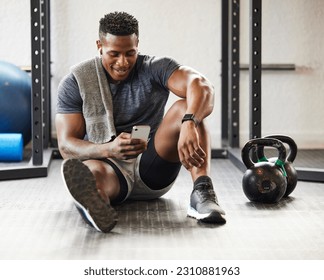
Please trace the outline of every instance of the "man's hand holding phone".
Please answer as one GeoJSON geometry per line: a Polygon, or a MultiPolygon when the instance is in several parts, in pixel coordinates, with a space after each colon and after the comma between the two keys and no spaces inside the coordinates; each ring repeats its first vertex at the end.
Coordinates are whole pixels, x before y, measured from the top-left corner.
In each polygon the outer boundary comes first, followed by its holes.
{"type": "Polygon", "coordinates": [[[147,143],[150,131],[150,126],[143,125],[139,126],[134,126],[132,130],[131,134],[123,132],[116,137],[111,143],[112,147],[111,151],[113,155],[113,157],[124,160],[128,159],[135,158],[140,154],[144,152],[147,148],[147,143]]]}

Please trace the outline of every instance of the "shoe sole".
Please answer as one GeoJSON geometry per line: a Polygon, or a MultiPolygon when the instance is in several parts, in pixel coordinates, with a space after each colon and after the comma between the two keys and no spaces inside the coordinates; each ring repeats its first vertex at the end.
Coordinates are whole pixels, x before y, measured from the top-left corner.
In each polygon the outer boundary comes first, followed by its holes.
{"type": "Polygon", "coordinates": [[[96,181],[94,176],[86,165],[83,164],[80,160],[74,159],[68,159],[63,162],[61,170],[64,180],[65,186],[71,195],[77,207],[82,211],[84,215],[96,230],[107,233],[111,231],[116,224],[118,219],[116,211],[108,204],[104,202],[104,201],[99,194],[96,187],[96,181]]]}
{"type": "Polygon", "coordinates": [[[216,211],[213,211],[209,213],[202,214],[198,213],[195,209],[190,206],[189,207],[187,212],[187,216],[194,218],[199,221],[204,223],[208,223],[225,224],[226,222],[224,215],[216,211]]]}

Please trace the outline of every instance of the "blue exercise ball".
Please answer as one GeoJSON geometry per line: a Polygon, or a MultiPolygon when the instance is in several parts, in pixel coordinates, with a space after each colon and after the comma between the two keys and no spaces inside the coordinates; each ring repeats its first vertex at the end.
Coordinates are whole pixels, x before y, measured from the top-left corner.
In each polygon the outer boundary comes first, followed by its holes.
{"type": "Polygon", "coordinates": [[[0,133],[22,133],[25,146],[31,139],[31,76],[17,66],[7,62],[0,61],[0,133]]]}

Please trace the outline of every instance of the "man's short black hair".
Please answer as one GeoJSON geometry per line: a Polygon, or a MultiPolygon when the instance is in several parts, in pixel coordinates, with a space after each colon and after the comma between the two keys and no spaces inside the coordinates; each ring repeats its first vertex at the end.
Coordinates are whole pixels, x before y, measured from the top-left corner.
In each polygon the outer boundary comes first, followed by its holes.
{"type": "Polygon", "coordinates": [[[133,16],[125,12],[114,12],[112,13],[107,14],[102,18],[100,19],[99,24],[99,38],[105,37],[107,33],[114,35],[121,36],[134,34],[135,33],[138,38],[139,33],[138,28],[138,23],[137,19],[133,16]]]}

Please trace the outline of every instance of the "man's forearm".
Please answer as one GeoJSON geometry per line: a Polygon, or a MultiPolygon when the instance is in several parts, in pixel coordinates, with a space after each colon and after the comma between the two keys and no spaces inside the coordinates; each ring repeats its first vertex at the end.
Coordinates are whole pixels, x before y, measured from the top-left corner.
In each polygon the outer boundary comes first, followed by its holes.
{"type": "Polygon", "coordinates": [[[82,160],[108,157],[107,153],[108,149],[104,149],[105,145],[109,145],[109,143],[105,144],[97,144],[87,141],[75,138],[72,138],[60,141],[59,142],[59,149],[61,154],[63,158],[77,158],[82,160]]]}

